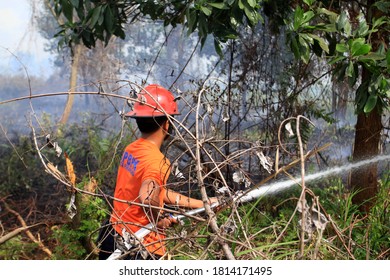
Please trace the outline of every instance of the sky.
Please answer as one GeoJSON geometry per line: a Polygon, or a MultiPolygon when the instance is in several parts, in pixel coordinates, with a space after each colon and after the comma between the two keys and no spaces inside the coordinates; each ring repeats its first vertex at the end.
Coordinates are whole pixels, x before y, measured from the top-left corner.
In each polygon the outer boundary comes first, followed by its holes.
{"type": "Polygon", "coordinates": [[[26,67],[30,75],[47,76],[51,73],[50,68],[50,55],[44,51],[44,40],[39,33],[34,30],[30,23],[32,13],[31,8],[30,0],[0,0],[0,74],[8,73],[12,74],[21,71],[21,62],[26,67]],[[20,62],[14,57],[17,56],[20,62]]]}

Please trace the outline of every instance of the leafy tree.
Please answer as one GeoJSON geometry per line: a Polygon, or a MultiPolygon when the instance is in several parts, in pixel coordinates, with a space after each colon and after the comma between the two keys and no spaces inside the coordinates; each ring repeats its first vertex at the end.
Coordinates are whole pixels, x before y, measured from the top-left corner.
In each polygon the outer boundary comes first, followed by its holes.
{"type": "Polygon", "coordinates": [[[203,46],[209,34],[214,35],[216,50],[222,55],[220,43],[228,40],[237,38],[239,25],[255,26],[262,18],[259,11],[261,1],[249,0],[203,1],[155,1],[151,0],[143,1],[139,0],[125,1],[107,1],[51,0],[57,17],[65,16],[66,20],[61,26],[61,30],[57,35],[61,35],[61,42],[68,45],[82,43],[89,48],[94,47],[97,40],[103,41],[107,44],[113,35],[125,39],[125,23],[134,21],[141,16],[148,16],[153,20],[162,20],[165,25],[171,25],[175,27],[180,24],[186,27],[189,34],[197,31],[203,46]]]}
{"type": "MultiPolygon", "coordinates": [[[[388,109],[389,103],[390,81],[390,50],[388,50],[390,25],[389,10],[390,3],[386,1],[375,1],[371,0],[361,2],[341,1],[336,3],[324,1],[305,0],[295,8],[293,16],[288,22],[290,44],[296,58],[300,59],[307,63],[311,60],[313,54],[325,60],[333,71],[333,75],[340,80],[347,79],[351,88],[356,88],[355,101],[357,119],[353,157],[356,162],[379,154],[380,137],[383,126],[381,120],[383,110],[388,109]]],[[[378,191],[377,172],[377,165],[373,164],[368,167],[354,171],[352,175],[351,185],[357,194],[354,198],[354,202],[364,211],[368,211],[378,191]]]]}

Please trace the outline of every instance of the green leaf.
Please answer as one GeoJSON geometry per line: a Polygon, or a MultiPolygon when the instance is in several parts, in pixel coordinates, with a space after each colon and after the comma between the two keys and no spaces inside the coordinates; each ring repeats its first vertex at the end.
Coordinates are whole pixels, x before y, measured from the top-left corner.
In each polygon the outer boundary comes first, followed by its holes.
{"type": "Polygon", "coordinates": [[[310,49],[308,47],[302,46],[301,49],[301,58],[306,64],[309,63],[310,57],[310,49]]]}
{"type": "Polygon", "coordinates": [[[377,103],[378,97],[377,95],[373,94],[374,95],[369,95],[369,96],[363,110],[365,114],[366,113],[370,113],[375,107],[377,103]]]}
{"type": "Polygon", "coordinates": [[[381,11],[385,13],[387,13],[389,11],[390,7],[390,2],[386,1],[376,1],[376,3],[372,6],[375,6],[381,11]]]}
{"type": "Polygon", "coordinates": [[[351,36],[352,27],[349,21],[347,22],[346,23],[344,27],[344,31],[347,37],[351,36]]]}
{"type": "Polygon", "coordinates": [[[303,14],[304,14],[303,10],[299,7],[297,7],[294,14],[293,29],[295,31],[297,31],[301,25],[301,24],[303,20],[303,14]]]}
{"type": "Polygon", "coordinates": [[[62,11],[65,17],[66,17],[68,21],[72,23],[73,21],[73,7],[69,1],[70,0],[62,0],[61,3],[62,7],[62,11]]]}
{"type": "Polygon", "coordinates": [[[212,10],[204,6],[201,6],[201,9],[203,13],[207,16],[210,16],[212,14],[212,10]]]}
{"type": "Polygon", "coordinates": [[[70,0],[72,5],[74,6],[72,7],[78,8],[79,6],[79,0],[70,0]]]}
{"type": "Polygon", "coordinates": [[[339,31],[343,30],[345,26],[347,21],[348,21],[347,14],[343,11],[338,17],[336,24],[336,26],[339,31]]]}
{"type": "Polygon", "coordinates": [[[187,14],[187,21],[188,33],[191,34],[196,28],[198,20],[198,15],[195,10],[189,10],[189,12],[187,14]]]}
{"type": "Polygon", "coordinates": [[[359,64],[355,63],[354,66],[352,77],[348,77],[348,83],[351,88],[354,87],[357,81],[358,73],[359,69],[358,71],[358,65],[359,64]]]}
{"type": "Polygon", "coordinates": [[[351,52],[352,56],[358,56],[365,55],[369,53],[371,49],[371,45],[367,44],[362,44],[360,40],[359,41],[355,40],[354,40],[351,47],[351,52]]]}
{"type": "Polygon", "coordinates": [[[228,9],[229,7],[223,2],[221,3],[207,3],[208,5],[218,9],[228,9]]]}
{"type": "Polygon", "coordinates": [[[312,37],[311,34],[301,33],[299,35],[305,42],[304,44],[308,45],[307,44],[307,43],[311,45],[312,44],[314,43],[313,35],[312,37]]]}
{"type": "Polygon", "coordinates": [[[354,66],[352,61],[349,61],[348,67],[347,68],[346,73],[348,77],[353,77],[354,75],[354,66]]]}
{"type": "Polygon", "coordinates": [[[344,60],[347,58],[343,56],[337,56],[333,58],[328,62],[331,66],[332,65],[339,62],[340,61],[344,60]]]}
{"type": "Polygon", "coordinates": [[[259,13],[258,14],[255,10],[248,8],[246,5],[244,9],[245,14],[249,20],[252,26],[256,25],[261,19],[262,21],[262,18],[259,13]]]}
{"type": "Polygon", "coordinates": [[[303,20],[302,24],[309,22],[315,15],[313,11],[308,11],[304,13],[303,16],[303,20]]]}
{"type": "Polygon", "coordinates": [[[301,58],[300,57],[300,51],[298,43],[296,39],[296,37],[292,37],[291,40],[291,48],[294,54],[294,57],[297,59],[301,58]]]}
{"type": "Polygon", "coordinates": [[[238,2],[239,6],[239,7],[242,11],[243,10],[245,6],[243,2],[241,1],[243,0],[239,0],[239,4],[238,2]]]}
{"type": "Polygon", "coordinates": [[[344,12],[342,12],[339,16],[336,22],[336,26],[337,30],[342,31],[343,29],[347,37],[349,37],[351,34],[352,27],[351,26],[350,22],[349,22],[347,14],[344,12]]]}
{"type": "Polygon", "coordinates": [[[328,10],[324,8],[320,8],[317,10],[318,14],[323,14],[327,15],[332,22],[336,22],[337,18],[338,18],[338,14],[334,12],[328,10]]]}
{"type": "Polygon", "coordinates": [[[219,41],[215,39],[214,40],[214,46],[217,53],[222,59],[223,55],[223,54],[221,46],[219,41]]]}
{"type": "Polygon", "coordinates": [[[357,30],[356,36],[360,37],[364,37],[368,34],[369,30],[369,27],[365,19],[364,15],[359,15],[359,26],[357,30]]]}
{"type": "Polygon", "coordinates": [[[105,10],[105,14],[104,18],[105,26],[107,31],[112,34],[113,33],[116,19],[115,18],[110,7],[111,6],[107,6],[105,10]]]}
{"type": "Polygon", "coordinates": [[[318,42],[320,47],[321,47],[321,49],[327,53],[329,53],[329,47],[327,43],[324,39],[317,35],[313,34],[307,34],[311,37],[318,42]]]}
{"type": "Polygon", "coordinates": [[[347,45],[338,43],[337,45],[336,43],[336,51],[341,52],[339,53],[344,53],[349,51],[349,49],[347,45]]]}
{"type": "Polygon", "coordinates": [[[322,30],[328,33],[332,33],[337,31],[335,24],[334,23],[332,24],[318,24],[316,27],[317,30],[322,30]]]}
{"type": "Polygon", "coordinates": [[[356,92],[355,99],[356,108],[357,112],[358,113],[362,112],[366,103],[368,96],[367,92],[368,90],[368,81],[366,80],[361,83],[356,92]]]}
{"type": "Polygon", "coordinates": [[[374,19],[373,24],[372,30],[373,29],[375,29],[384,24],[387,22],[387,17],[383,16],[382,17],[374,19]]]}
{"type": "Polygon", "coordinates": [[[390,71],[390,50],[389,48],[386,54],[386,58],[387,66],[388,71],[390,71]]]}
{"type": "Polygon", "coordinates": [[[299,34],[298,37],[298,41],[300,44],[300,48],[309,48],[309,46],[307,40],[307,36],[306,38],[305,34],[299,34]]]}
{"type": "Polygon", "coordinates": [[[386,56],[382,54],[374,53],[370,53],[366,55],[359,56],[358,61],[362,62],[371,63],[375,63],[375,61],[379,61],[385,59],[386,56]]]}
{"type": "Polygon", "coordinates": [[[208,33],[207,19],[206,18],[203,13],[199,15],[198,24],[198,29],[200,38],[206,38],[208,33]]]}
{"type": "Polygon", "coordinates": [[[107,7],[110,7],[106,4],[105,4],[100,7],[102,7],[101,10],[100,14],[101,14],[98,20],[97,24],[100,26],[102,26],[105,20],[105,11],[107,7]]]}
{"type": "Polygon", "coordinates": [[[308,5],[308,6],[312,6],[312,4],[313,4],[315,0],[304,0],[302,1],[308,5]]]}
{"type": "Polygon", "coordinates": [[[247,0],[250,7],[255,8],[257,4],[257,1],[255,0],[247,0]]]}
{"type": "Polygon", "coordinates": [[[90,27],[93,28],[94,28],[100,17],[101,13],[102,6],[96,6],[98,7],[94,8],[92,14],[90,23],[90,27]]]}

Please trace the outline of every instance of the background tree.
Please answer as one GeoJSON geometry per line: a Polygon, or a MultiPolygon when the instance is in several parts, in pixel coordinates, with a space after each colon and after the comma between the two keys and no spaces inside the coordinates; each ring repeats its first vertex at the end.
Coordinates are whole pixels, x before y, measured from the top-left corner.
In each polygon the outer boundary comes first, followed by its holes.
{"type": "MultiPolygon", "coordinates": [[[[309,63],[312,53],[325,60],[335,76],[342,81],[348,80],[349,87],[356,89],[355,100],[357,119],[355,130],[355,138],[353,154],[353,160],[358,161],[378,155],[380,150],[382,126],[382,111],[388,109],[389,102],[390,80],[389,71],[390,67],[389,33],[390,28],[389,11],[389,3],[385,1],[373,1],[355,2],[345,1],[333,2],[306,0],[302,5],[295,8],[294,14],[289,23],[291,46],[297,58],[309,63]]],[[[377,164],[373,164],[368,167],[355,169],[351,177],[351,187],[356,194],[354,198],[355,204],[360,205],[360,210],[368,212],[378,192],[377,164]]]]}

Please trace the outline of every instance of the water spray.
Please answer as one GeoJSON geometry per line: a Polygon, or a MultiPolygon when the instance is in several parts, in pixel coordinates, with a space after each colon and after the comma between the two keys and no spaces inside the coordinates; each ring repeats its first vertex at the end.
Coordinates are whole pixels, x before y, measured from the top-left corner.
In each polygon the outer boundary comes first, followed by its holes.
{"type": "MultiPolygon", "coordinates": [[[[298,183],[301,178],[295,178],[289,180],[281,181],[265,185],[255,188],[251,190],[237,199],[237,201],[243,203],[251,201],[265,195],[270,195],[278,193],[298,184],[298,183]]],[[[334,167],[332,168],[305,176],[304,179],[307,182],[337,174],[344,172],[367,165],[388,160],[390,160],[390,155],[380,155],[373,158],[359,161],[354,163],[350,163],[343,166],[334,167]]]]}

